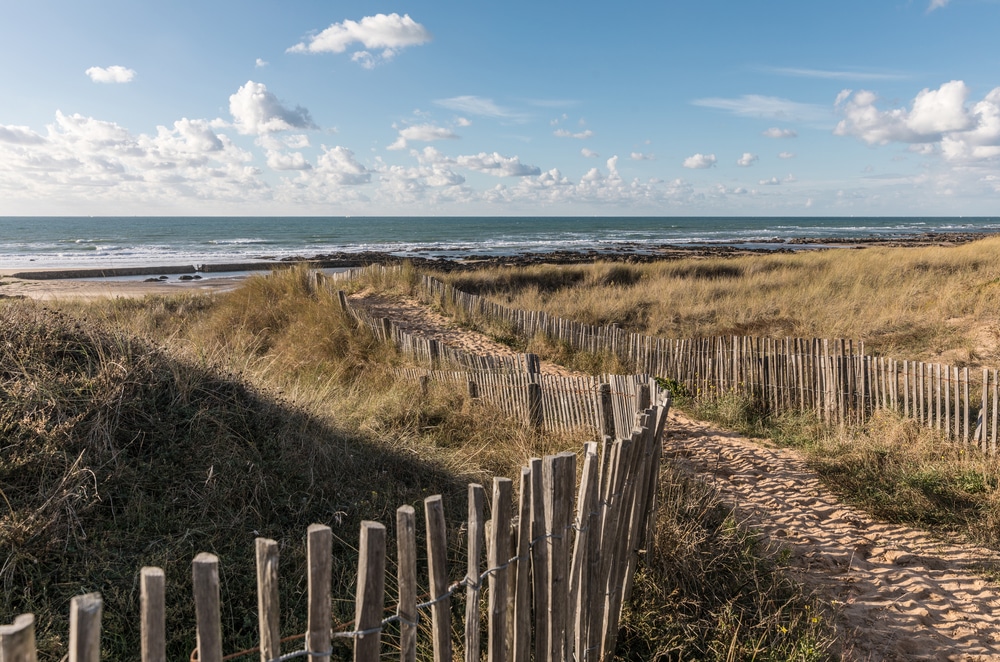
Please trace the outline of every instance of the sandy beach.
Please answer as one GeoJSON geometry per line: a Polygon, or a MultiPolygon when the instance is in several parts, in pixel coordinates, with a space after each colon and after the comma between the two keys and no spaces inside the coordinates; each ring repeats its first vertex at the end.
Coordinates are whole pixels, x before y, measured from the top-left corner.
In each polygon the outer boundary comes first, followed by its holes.
{"type": "Polygon", "coordinates": [[[53,300],[73,298],[86,298],[142,297],[149,295],[174,295],[184,293],[201,293],[222,292],[234,289],[246,277],[217,278],[189,281],[170,280],[157,282],[129,281],[99,281],[66,279],[56,280],[32,280],[2,276],[0,280],[0,298],[25,297],[40,300],[53,300]]]}

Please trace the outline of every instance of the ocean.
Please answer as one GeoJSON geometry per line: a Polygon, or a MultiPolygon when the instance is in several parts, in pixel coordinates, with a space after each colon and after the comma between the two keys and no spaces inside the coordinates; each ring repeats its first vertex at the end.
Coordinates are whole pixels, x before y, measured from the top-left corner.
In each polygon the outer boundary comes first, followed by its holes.
{"type": "Polygon", "coordinates": [[[380,251],[397,255],[454,258],[568,250],[647,250],[663,244],[685,245],[734,244],[775,248],[775,243],[793,238],[905,237],[927,232],[1000,232],[1000,217],[959,218],[668,217],[0,217],[0,269],[103,268],[246,262],[347,252],[380,251]]]}

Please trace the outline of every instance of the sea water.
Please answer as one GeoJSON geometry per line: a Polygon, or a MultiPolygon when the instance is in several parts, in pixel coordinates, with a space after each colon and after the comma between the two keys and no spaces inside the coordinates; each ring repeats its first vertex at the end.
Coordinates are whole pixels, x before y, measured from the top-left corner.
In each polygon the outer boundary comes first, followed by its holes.
{"type": "Polygon", "coordinates": [[[927,232],[1000,232],[1000,218],[960,218],[672,217],[1,217],[0,222],[0,268],[100,268],[225,263],[314,256],[339,252],[382,251],[393,255],[454,258],[556,251],[617,250],[645,251],[666,244],[693,246],[727,244],[774,247],[774,242],[803,237],[829,239],[868,237],[905,237],[927,232]]]}

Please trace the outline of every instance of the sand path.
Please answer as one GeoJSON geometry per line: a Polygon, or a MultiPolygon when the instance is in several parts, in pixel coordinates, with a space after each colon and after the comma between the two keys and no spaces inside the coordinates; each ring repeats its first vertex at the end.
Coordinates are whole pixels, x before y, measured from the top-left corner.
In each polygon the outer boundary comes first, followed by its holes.
{"type": "MultiPolygon", "coordinates": [[[[401,296],[388,297],[364,292],[349,297],[352,304],[362,306],[378,317],[386,317],[392,320],[393,324],[405,332],[435,339],[450,346],[473,354],[503,356],[514,356],[519,353],[508,346],[495,341],[482,334],[463,328],[450,319],[430,309],[415,299],[401,296]]],[[[561,366],[547,361],[542,361],[540,367],[542,374],[547,374],[567,376],[577,374],[561,366]]]]}
{"type": "Polygon", "coordinates": [[[799,453],[788,449],[772,448],[689,419],[672,411],[664,446],[666,454],[716,486],[773,543],[789,549],[792,572],[801,581],[834,603],[843,635],[845,660],[1000,660],[1000,587],[982,577],[983,568],[1000,568],[1000,554],[967,544],[943,541],[915,528],[882,523],[843,503],[824,486],[799,453]]]}
{"type": "MultiPolygon", "coordinates": [[[[789,449],[774,448],[693,420],[673,411],[665,440],[665,454],[714,485],[772,544],[789,549],[789,566],[796,578],[835,606],[845,660],[1000,660],[1000,587],[983,577],[984,570],[1000,568],[1000,553],[966,544],[943,541],[917,529],[882,523],[843,503],[822,484],[800,453],[789,449]]],[[[353,300],[411,332],[426,335],[472,353],[513,354],[512,349],[459,326],[412,299],[380,297],[363,293],[353,300]]],[[[564,368],[543,362],[543,372],[573,374],[564,368]]]]}

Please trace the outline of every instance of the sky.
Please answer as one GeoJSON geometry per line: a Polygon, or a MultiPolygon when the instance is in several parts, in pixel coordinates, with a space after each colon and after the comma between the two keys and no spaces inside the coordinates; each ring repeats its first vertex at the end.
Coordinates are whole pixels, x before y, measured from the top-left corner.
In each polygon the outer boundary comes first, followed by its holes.
{"type": "Polygon", "coordinates": [[[0,215],[443,215],[992,216],[1000,213],[1000,0],[685,0],[635,1],[382,2],[370,0],[176,0],[154,3],[125,0],[5,0],[0,16],[0,215]]]}

